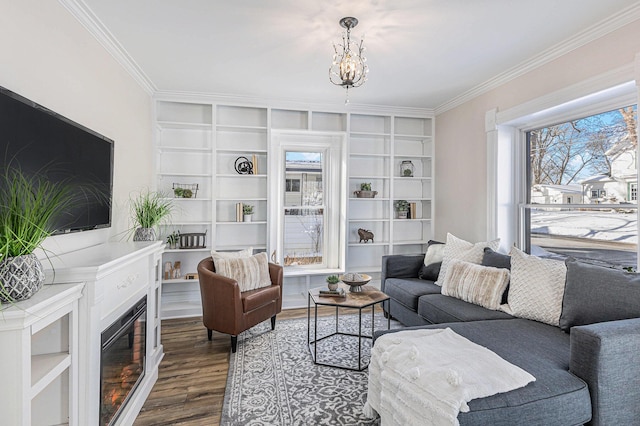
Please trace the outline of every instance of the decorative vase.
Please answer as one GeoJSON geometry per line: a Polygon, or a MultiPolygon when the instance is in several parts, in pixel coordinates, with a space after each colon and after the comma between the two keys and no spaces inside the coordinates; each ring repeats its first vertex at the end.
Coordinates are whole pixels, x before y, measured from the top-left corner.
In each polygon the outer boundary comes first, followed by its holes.
{"type": "Polygon", "coordinates": [[[152,228],[146,228],[140,227],[136,229],[133,237],[133,241],[154,241],[157,239],[155,230],[152,228]]]}
{"type": "Polygon", "coordinates": [[[12,302],[27,299],[33,296],[42,287],[45,277],[42,265],[34,253],[26,255],[13,257],[0,261],[0,283],[1,287],[0,294],[0,302],[12,302]]]}
{"type": "Polygon", "coordinates": [[[332,291],[333,291],[337,290],[339,283],[327,283],[328,289],[332,291]]]}
{"type": "Polygon", "coordinates": [[[413,163],[409,160],[405,160],[401,162],[400,172],[400,176],[405,177],[413,177],[414,173],[414,167],[413,163]]]}
{"type": "Polygon", "coordinates": [[[244,214],[243,217],[243,221],[246,222],[252,222],[252,218],[253,214],[244,214]]]}
{"type": "Polygon", "coordinates": [[[407,219],[408,213],[408,211],[404,210],[402,211],[397,211],[397,218],[400,219],[407,219]]]}

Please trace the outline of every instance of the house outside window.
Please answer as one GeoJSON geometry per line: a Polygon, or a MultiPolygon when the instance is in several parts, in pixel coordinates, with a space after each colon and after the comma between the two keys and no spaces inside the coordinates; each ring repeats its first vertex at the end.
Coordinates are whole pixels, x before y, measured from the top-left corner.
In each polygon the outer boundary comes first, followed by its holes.
{"type": "Polygon", "coordinates": [[[300,179],[286,179],[286,192],[300,192],[300,179]]]}
{"type": "Polygon", "coordinates": [[[526,141],[527,192],[522,210],[521,233],[524,237],[525,249],[533,254],[545,256],[572,256],[583,260],[623,267],[635,266],[637,262],[638,219],[635,204],[629,201],[637,201],[637,182],[636,157],[638,140],[636,131],[637,121],[636,106],[628,106],[614,110],[531,130],[525,133],[526,141]],[[560,206],[540,198],[540,187],[552,187],[557,191],[568,193],[577,183],[582,189],[582,204],[575,204],[567,197],[567,204],[560,206]]]}

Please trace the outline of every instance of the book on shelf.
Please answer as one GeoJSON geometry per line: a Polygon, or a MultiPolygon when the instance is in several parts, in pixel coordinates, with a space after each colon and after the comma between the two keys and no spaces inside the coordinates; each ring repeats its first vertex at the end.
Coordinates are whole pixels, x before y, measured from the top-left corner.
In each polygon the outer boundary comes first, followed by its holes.
{"type": "Polygon", "coordinates": [[[236,222],[243,222],[243,203],[236,203],[236,222]]]}
{"type": "Polygon", "coordinates": [[[417,206],[415,202],[411,202],[410,205],[409,209],[410,214],[408,217],[411,219],[416,219],[417,217],[417,206]]]}
{"type": "Polygon", "coordinates": [[[257,155],[253,154],[252,156],[252,160],[253,174],[256,175],[259,173],[258,170],[258,162],[257,155]]]}

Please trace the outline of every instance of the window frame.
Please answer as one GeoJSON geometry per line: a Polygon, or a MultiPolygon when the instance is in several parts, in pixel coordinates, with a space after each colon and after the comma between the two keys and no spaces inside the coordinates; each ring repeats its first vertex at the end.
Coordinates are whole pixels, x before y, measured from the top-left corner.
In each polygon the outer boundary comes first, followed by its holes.
{"type": "MultiPolygon", "coordinates": [[[[605,74],[588,81],[583,82],[502,111],[495,108],[486,112],[485,121],[487,148],[487,239],[501,238],[501,250],[507,252],[514,245],[530,253],[528,239],[524,231],[530,228],[529,219],[525,213],[527,208],[531,207],[527,198],[530,191],[527,146],[527,132],[540,128],[612,110],[629,105],[637,105],[640,97],[640,80],[618,75],[605,74]]],[[[563,205],[569,208],[578,208],[578,204],[563,205]]],[[[638,223],[640,228],[640,210],[634,206],[639,217],[638,223]]]]}
{"type": "Polygon", "coordinates": [[[323,235],[323,265],[287,266],[284,270],[284,276],[324,274],[343,272],[346,264],[346,226],[345,222],[347,202],[347,151],[346,134],[342,132],[322,132],[273,130],[271,134],[269,152],[269,195],[268,199],[269,219],[269,235],[268,250],[272,255],[272,259],[284,265],[284,216],[286,187],[285,152],[290,151],[322,152],[325,163],[323,167],[324,203],[326,207],[323,235]]]}

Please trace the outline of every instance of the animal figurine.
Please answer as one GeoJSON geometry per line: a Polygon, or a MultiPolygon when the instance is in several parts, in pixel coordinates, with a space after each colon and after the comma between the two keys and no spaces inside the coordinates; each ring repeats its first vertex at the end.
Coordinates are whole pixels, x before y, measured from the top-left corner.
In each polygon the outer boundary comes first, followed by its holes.
{"type": "Polygon", "coordinates": [[[370,230],[362,229],[364,228],[359,228],[357,232],[360,238],[360,243],[364,242],[367,243],[370,239],[373,244],[374,240],[374,235],[370,230]]]}

